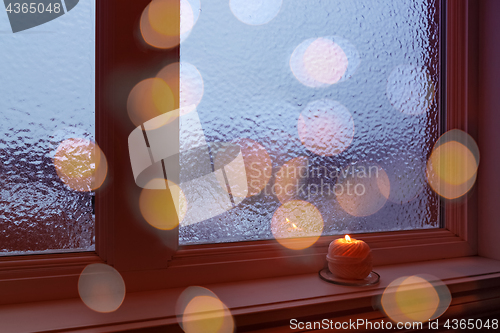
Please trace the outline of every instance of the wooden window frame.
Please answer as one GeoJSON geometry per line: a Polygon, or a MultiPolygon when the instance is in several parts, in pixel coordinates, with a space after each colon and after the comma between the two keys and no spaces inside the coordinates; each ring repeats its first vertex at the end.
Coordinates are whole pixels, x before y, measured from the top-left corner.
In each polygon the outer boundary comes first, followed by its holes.
{"type": "MultiPolygon", "coordinates": [[[[7,291],[0,300],[0,304],[30,302],[78,297],[76,286],[79,274],[87,264],[101,262],[114,266],[124,277],[128,292],[151,290],[301,274],[315,272],[324,266],[327,244],[339,236],[324,236],[311,248],[300,251],[285,250],[275,240],[187,246],[177,250],[178,231],[159,231],[142,222],[137,206],[140,190],[134,183],[128,155],[127,140],[129,134],[134,128],[126,114],[126,97],[133,86],[142,79],[154,76],[156,72],[168,63],[178,61],[179,48],[161,52],[150,49],[138,41],[138,23],[141,12],[151,0],[136,0],[123,6],[119,0],[97,0],[96,39],[96,139],[108,158],[109,166],[108,180],[96,195],[96,253],[80,253],[7,257],[0,260],[0,289],[7,291]]],[[[389,232],[355,235],[367,242],[373,250],[375,265],[383,265],[477,255],[478,193],[476,185],[463,202],[446,202],[445,228],[437,229],[389,232]]],[[[476,85],[478,61],[477,48],[478,25],[477,4],[470,0],[448,0],[446,12],[446,82],[445,99],[447,108],[446,129],[460,128],[477,138],[477,89],[476,85]]]]}

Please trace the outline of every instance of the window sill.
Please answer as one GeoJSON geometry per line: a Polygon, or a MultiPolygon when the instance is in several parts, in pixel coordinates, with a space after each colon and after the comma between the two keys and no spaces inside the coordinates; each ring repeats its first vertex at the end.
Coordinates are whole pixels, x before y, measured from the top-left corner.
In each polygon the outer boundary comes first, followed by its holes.
{"type": "MultiPolygon", "coordinates": [[[[454,318],[500,307],[500,261],[479,257],[460,258],[383,266],[374,268],[381,276],[380,284],[372,287],[347,287],[330,284],[319,279],[317,273],[266,279],[207,285],[230,309],[240,330],[249,331],[272,326],[286,328],[291,318],[354,318],[358,317],[371,320],[384,319],[383,315],[372,307],[372,297],[379,295],[390,282],[400,276],[424,273],[435,275],[447,284],[452,294],[452,303],[445,316],[450,315],[454,318]]],[[[132,293],[128,294],[120,309],[113,313],[105,314],[96,313],[87,308],[79,299],[73,299],[0,306],[0,321],[4,330],[12,333],[19,332],[106,332],[139,329],[162,327],[163,331],[169,325],[169,332],[179,330],[174,311],[176,299],[184,288],[175,288],[162,290],[132,293]]]]}

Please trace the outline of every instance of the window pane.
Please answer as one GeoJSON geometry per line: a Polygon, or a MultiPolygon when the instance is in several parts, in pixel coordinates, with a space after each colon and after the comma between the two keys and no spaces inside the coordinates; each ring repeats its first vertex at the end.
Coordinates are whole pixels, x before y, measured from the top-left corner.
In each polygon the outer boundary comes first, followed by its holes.
{"type": "Polygon", "coordinates": [[[209,157],[201,158],[199,154],[181,153],[180,180],[188,208],[180,229],[180,244],[228,242],[266,239],[314,234],[330,235],[439,227],[439,200],[427,183],[425,173],[427,159],[440,132],[440,42],[439,0],[421,0],[253,1],[233,0],[201,3],[202,11],[197,10],[195,1],[181,1],[181,105],[187,113],[180,121],[181,152],[185,143],[193,140],[209,146],[209,157]],[[183,33],[183,20],[186,25],[194,24],[192,30],[183,33]]]}
{"type": "MultiPolygon", "coordinates": [[[[95,26],[94,1],[65,1],[60,8],[61,16],[42,24],[13,34],[6,11],[0,11],[0,64],[2,96],[0,103],[1,116],[0,157],[0,173],[2,181],[0,188],[0,254],[9,255],[38,252],[87,251],[94,249],[94,221],[92,205],[92,194],[71,189],[63,183],[56,172],[53,159],[61,141],[71,138],[92,140],[94,136],[95,114],[94,108],[95,26]]],[[[47,0],[35,10],[58,11],[54,0],[49,8],[47,0]]]]}

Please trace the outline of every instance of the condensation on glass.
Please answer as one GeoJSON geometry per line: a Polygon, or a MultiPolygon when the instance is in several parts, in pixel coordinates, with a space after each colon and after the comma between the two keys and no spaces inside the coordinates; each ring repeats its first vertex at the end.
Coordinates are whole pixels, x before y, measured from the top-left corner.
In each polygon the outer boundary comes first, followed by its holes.
{"type": "Polygon", "coordinates": [[[53,161],[54,154],[60,142],[69,138],[80,138],[93,139],[95,124],[95,59],[95,22],[94,1],[80,1],[77,6],[54,20],[24,31],[12,33],[6,11],[0,10],[0,83],[2,94],[0,101],[1,118],[0,125],[0,255],[94,250],[95,238],[95,224],[92,206],[92,193],[71,190],[58,178],[53,161]]]}
{"type": "MultiPolygon", "coordinates": [[[[202,1],[199,17],[188,37],[181,41],[181,106],[185,98],[187,107],[195,107],[207,144],[226,142],[239,145],[245,159],[248,187],[241,200],[234,193],[220,214],[204,219],[181,221],[179,232],[180,245],[272,239],[287,230],[273,224],[276,219],[285,218],[291,231],[297,226],[286,215],[290,209],[309,210],[323,219],[322,226],[310,226],[322,235],[434,228],[440,227],[440,201],[427,184],[425,172],[426,162],[440,133],[440,9],[438,0],[347,0],[325,1],[316,0],[240,1],[202,1]],[[188,105],[193,93],[202,98],[192,105],[188,105]]],[[[181,156],[181,179],[200,167],[200,159],[181,156]]],[[[181,141],[199,135],[189,121],[180,120],[181,141]]],[[[221,194],[205,190],[196,192],[207,202],[221,194]]],[[[217,156],[212,150],[210,159],[202,163],[217,169],[217,156]]],[[[187,194],[189,215],[190,202],[187,194]]]]}

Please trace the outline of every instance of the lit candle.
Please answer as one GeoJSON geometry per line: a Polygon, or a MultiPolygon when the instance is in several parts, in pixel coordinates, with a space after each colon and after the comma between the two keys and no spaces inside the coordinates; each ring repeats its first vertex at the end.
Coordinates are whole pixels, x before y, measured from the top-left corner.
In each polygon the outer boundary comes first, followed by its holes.
{"type": "Polygon", "coordinates": [[[330,271],[335,277],[343,279],[363,279],[367,277],[372,270],[372,259],[370,247],[364,242],[360,240],[352,239],[346,234],[345,238],[340,238],[333,241],[329,245],[327,257],[328,267],[330,271]]]}

